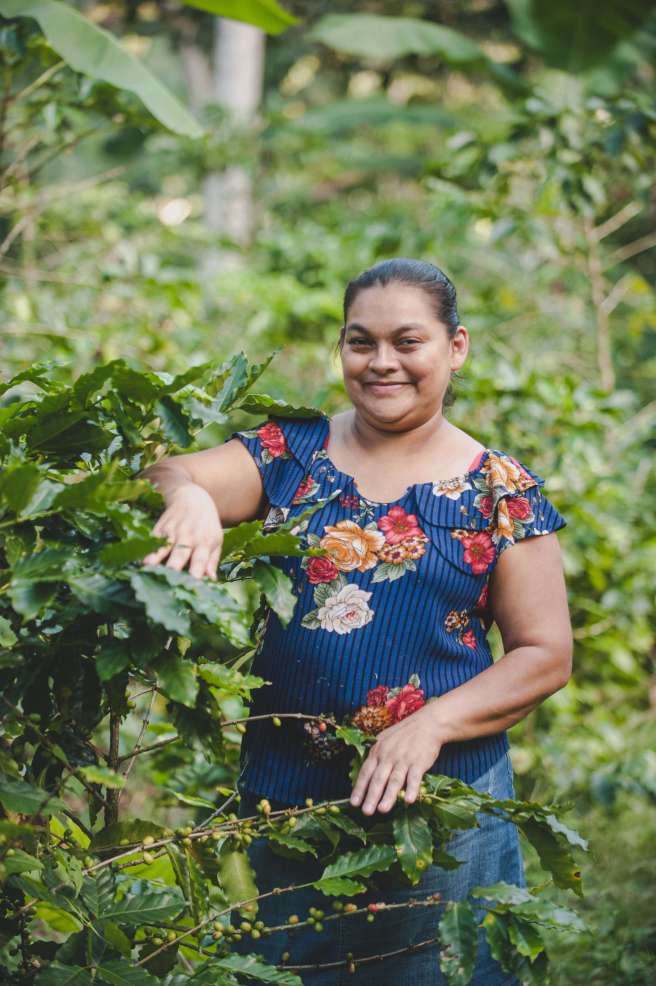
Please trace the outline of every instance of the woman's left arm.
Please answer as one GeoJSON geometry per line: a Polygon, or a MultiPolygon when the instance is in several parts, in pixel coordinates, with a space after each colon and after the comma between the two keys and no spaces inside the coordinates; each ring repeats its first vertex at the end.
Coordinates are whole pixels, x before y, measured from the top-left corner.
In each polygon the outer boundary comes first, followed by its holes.
{"type": "Polygon", "coordinates": [[[573,640],[558,535],[552,533],[520,541],[501,554],[490,581],[489,597],[492,614],[501,634],[504,650],[503,657],[481,673],[454,690],[426,704],[433,712],[444,742],[470,739],[495,733],[514,725],[548,697],[567,684],[572,672],[573,640]]]}
{"type": "Polygon", "coordinates": [[[556,534],[552,532],[517,542],[502,552],[490,579],[489,604],[503,641],[504,655],[487,669],[444,695],[430,700],[421,709],[382,732],[362,766],[351,796],[351,804],[358,805],[367,791],[362,809],[366,813],[389,810],[404,785],[406,802],[415,802],[424,772],[434,763],[443,744],[497,733],[517,723],[549,696],[567,684],[572,672],[573,641],[560,548],[556,534]]]}

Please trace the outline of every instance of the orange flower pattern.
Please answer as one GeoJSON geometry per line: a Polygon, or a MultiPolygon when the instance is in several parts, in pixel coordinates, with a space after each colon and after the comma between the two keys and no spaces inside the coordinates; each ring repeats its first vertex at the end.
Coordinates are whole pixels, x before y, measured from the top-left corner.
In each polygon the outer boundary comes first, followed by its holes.
{"type": "MultiPolygon", "coordinates": [[[[499,545],[504,539],[511,543],[525,537],[535,518],[528,497],[520,495],[526,490],[537,485],[535,479],[510,455],[489,450],[478,473],[466,487],[478,491],[472,506],[489,522],[485,530],[457,529],[451,531],[451,537],[462,544],[464,562],[470,567],[473,574],[480,574],[487,571],[499,553],[499,545]]],[[[443,495],[444,491],[433,489],[434,495],[443,495]]]]}
{"type": "Polygon", "coordinates": [[[374,614],[367,604],[372,595],[349,583],[341,573],[374,571],[371,582],[393,581],[416,569],[416,563],[424,554],[429,539],[418,525],[416,516],[394,505],[377,523],[371,522],[364,527],[351,520],[342,520],[333,525],[325,525],[323,536],[307,534],[308,546],[322,548],[326,553],[322,559],[304,558],[301,564],[314,588],[315,608],[303,616],[302,625],[309,629],[323,629],[343,634],[367,625],[374,614]]]}

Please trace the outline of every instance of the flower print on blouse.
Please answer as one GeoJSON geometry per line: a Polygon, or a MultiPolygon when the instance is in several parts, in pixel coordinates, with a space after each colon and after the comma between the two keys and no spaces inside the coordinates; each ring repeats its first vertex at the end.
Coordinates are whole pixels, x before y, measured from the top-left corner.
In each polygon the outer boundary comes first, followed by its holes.
{"type": "Polygon", "coordinates": [[[478,473],[469,481],[464,477],[433,484],[433,495],[437,497],[443,496],[456,500],[468,489],[476,492],[472,506],[488,523],[485,530],[453,529],[450,536],[461,544],[463,550],[462,561],[476,574],[487,572],[491,565],[497,561],[500,554],[515,542],[533,534],[549,533],[549,530],[530,529],[536,519],[531,502],[525,492],[540,485],[535,475],[531,473],[509,454],[488,448],[482,456],[478,473]]]}
{"type": "MultiPolygon", "coordinates": [[[[567,523],[541,490],[545,480],[503,450],[482,448],[466,473],[450,479],[412,485],[393,503],[376,503],[360,495],[355,478],[338,470],[327,454],[331,422],[325,415],[300,419],[275,417],[248,431],[234,433],[250,452],[259,470],[268,506],[266,529],[298,517],[294,530],[306,547],[320,549],[316,555],[270,558],[290,583],[297,600],[291,619],[283,624],[272,607],[249,671],[265,683],[252,691],[250,714],[240,753],[240,789],[300,805],[309,796],[320,800],[348,796],[352,788],[345,743],[332,733],[330,724],[357,719],[364,731],[376,735],[410,709],[460,686],[493,664],[488,635],[492,622],[489,587],[500,555],[521,540],[559,530],[567,523]],[[320,743],[321,757],[313,756],[312,737],[320,743]],[[281,726],[273,727],[272,716],[281,714],[281,726]]],[[[474,782],[510,748],[504,730],[490,735],[444,744],[429,771],[474,782]]]]}
{"type": "Polygon", "coordinates": [[[278,458],[289,459],[291,456],[284,433],[280,426],[274,422],[268,422],[255,430],[241,432],[244,436],[258,439],[261,446],[261,450],[260,457],[263,464],[268,464],[278,458]]]}
{"type": "MultiPolygon", "coordinates": [[[[313,586],[315,607],[302,618],[302,625],[310,629],[321,629],[344,634],[367,625],[374,615],[369,603],[373,593],[350,583],[343,574],[354,571],[363,572],[374,569],[371,582],[394,581],[410,571],[416,571],[416,561],[424,555],[428,538],[419,526],[415,515],[407,513],[401,506],[392,506],[385,515],[363,527],[351,520],[343,520],[334,525],[325,525],[323,536],[309,534],[306,538],[308,546],[324,549],[326,557],[303,558],[301,564],[313,586]]],[[[300,485],[305,489],[306,480],[300,485]]]]}
{"type": "MultiPolygon", "coordinates": [[[[355,713],[345,716],[339,725],[356,727],[367,735],[375,736],[390,726],[401,721],[425,705],[424,690],[419,687],[420,681],[419,675],[413,674],[405,685],[392,688],[386,685],[380,685],[368,691],[366,701],[355,713]]],[[[320,762],[340,756],[353,756],[353,749],[335,734],[335,726],[331,723],[312,721],[304,722],[304,748],[312,760],[320,762]]]]}

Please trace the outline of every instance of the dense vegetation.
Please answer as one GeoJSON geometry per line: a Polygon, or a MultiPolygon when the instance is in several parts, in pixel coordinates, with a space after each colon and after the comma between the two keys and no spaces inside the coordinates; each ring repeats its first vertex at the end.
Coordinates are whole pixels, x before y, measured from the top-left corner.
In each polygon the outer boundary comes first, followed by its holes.
{"type": "MultiPolygon", "coordinates": [[[[486,444],[511,450],[547,478],[546,491],[569,522],[561,536],[576,645],[574,679],[510,733],[519,797],[536,806],[561,802],[565,822],[589,840],[590,854],[580,859],[584,896],[573,905],[560,869],[540,894],[547,907],[575,906],[588,928],[544,932],[552,957],[550,972],[535,964],[537,943],[525,946],[522,975],[560,984],[645,984],[654,980],[656,932],[652,852],[656,790],[653,601],[656,534],[648,502],[654,479],[654,202],[653,15],[650,4],[598,3],[584,36],[576,32],[568,4],[557,2],[381,3],[289,3],[297,22],[270,24],[261,111],[246,125],[210,102],[192,118],[173,102],[142,102],[143,92],[96,77],[94,65],[71,65],[46,18],[14,17],[20,7],[78,7],[90,22],[104,25],[188,103],[179,58],[189,40],[207,54],[211,14],[166,3],[1,3],[2,58],[0,266],[5,378],[20,374],[1,398],[0,524],[3,817],[0,826],[9,901],[0,917],[5,974],[17,982],[67,982],[50,959],[61,965],[112,964],[136,939],[142,959],[158,948],[136,927],[198,924],[208,880],[212,907],[247,898],[230,885],[221,851],[244,862],[229,814],[241,725],[254,679],[247,672],[261,595],[285,613],[294,602],[268,560],[267,536],[253,529],[237,535],[218,584],[140,570],[160,500],[135,474],[166,451],[210,446],[268,405],[245,395],[252,384],[289,404],[335,410],[346,403],[334,351],[345,281],[377,258],[398,255],[432,258],[453,276],[473,347],[448,416],[486,444]],[[253,180],[256,229],[246,245],[208,231],[201,190],[207,174],[242,165],[253,180]],[[126,893],[147,901],[158,881],[160,895],[130,928],[109,916],[103,925],[114,957],[104,962],[87,931],[126,893]],[[124,838],[140,843],[133,864],[112,883],[89,875],[124,838]],[[216,252],[233,256],[232,264],[207,265],[216,252]],[[163,842],[152,854],[144,838],[163,842]]],[[[141,967],[173,984],[199,955],[181,946],[176,970],[160,958],[141,967]]],[[[530,886],[545,884],[544,859],[524,827],[530,886]]],[[[356,835],[342,819],[313,833],[334,848],[356,835]]],[[[105,981],[142,983],[117,967],[105,981]]],[[[250,3],[254,15],[275,3],[250,3]]]]}

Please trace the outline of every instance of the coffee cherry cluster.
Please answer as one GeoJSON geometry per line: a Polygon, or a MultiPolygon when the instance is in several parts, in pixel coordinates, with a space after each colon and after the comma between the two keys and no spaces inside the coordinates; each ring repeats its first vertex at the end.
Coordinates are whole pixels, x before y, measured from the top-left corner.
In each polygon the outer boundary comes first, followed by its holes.
{"type": "Polygon", "coordinates": [[[242,920],[237,928],[228,923],[224,925],[219,920],[215,920],[212,925],[213,930],[212,935],[213,940],[217,942],[224,941],[228,943],[242,940],[244,935],[248,935],[255,940],[259,939],[263,936],[270,934],[270,930],[262,920],[252,921],[242,920]]]}
{"type": "Polygon", "coordinates": [[[159,947],[167,942],[171,942],[175,940],[177,936],[177,932],[172,929],[160,928],[153,926],[145,926],[143,929],[145,939],[149,941],[154,946],[159,947]]]}

